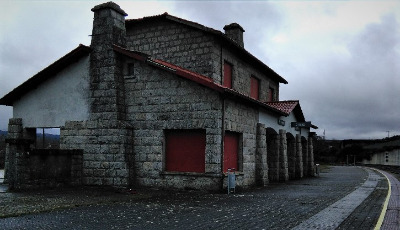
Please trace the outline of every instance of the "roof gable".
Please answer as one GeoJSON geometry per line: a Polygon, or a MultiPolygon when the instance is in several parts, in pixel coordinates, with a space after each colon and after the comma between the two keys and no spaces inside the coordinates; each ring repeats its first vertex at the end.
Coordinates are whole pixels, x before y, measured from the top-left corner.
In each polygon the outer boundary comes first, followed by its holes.
{"type": "Polygon", "coordinates": [[[21,97],[28,92],[35,88],[43,82],[51,78],[68,66],[83,57],[89,55],[90,51],[91,51],[90,47],[80,44],[79,46],[41,71],[39,72],[17,87],[0,99],[0,105],[12,106],[14,101],[21,97]]]}
{"type": "MultiPolygon", "coordinates": [[[[266,102],[266,104],[276,109],[281,111],[286,114],[287,117],[292,111],[294,115],[298,122],[305,122],[305,118],[302,111],[300,104],[298,100],[289,100],[287,101],[282,101],[270,102],[266,102]]],[[[314,125],[311,125],[312,128],[317,129],[318,129],[318,127],[314,125]]]]}
{"type": "Polygon", "coordinates": [[[239,45],[233,40],[220,31],[209,27],[207,27],[198,23],[183,19],[169,14],[166,12],[159,15],[151,16],[135,19],[130,19],[126,20],[126,27],[133,26],[136,24],[153,22],[160,20],[166,20],[181,24],[204,32],[212,35],[216,37],[220,42],[228,47],[239,56],[243,57],[244,60],[251,62],[251,64],[255,66],[264,72],[269,73],[271,78],[281,83],[287,84],[288,82],[282,77],[264,63],[254,56],[249,52],[239,45]]]}

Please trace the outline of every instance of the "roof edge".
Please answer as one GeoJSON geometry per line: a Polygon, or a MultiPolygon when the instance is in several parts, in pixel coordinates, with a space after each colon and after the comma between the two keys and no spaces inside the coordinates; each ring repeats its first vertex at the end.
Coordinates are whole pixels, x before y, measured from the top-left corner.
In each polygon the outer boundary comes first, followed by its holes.
{"type": "Polygon", "coordinates": [[[0,99],[0,105],[12,106],[14,101],[22,96],[46,80],[50,78],[55,74],[59,72],[67,66],[73,63],[77,60],[84,56],[89,54],[91,51],[90,47],[79,43],[79,46],[68,53],[33,76],[20,85],[15,88],[0,99]]]}
{"type": "Polygon", "coordinates": [[[118,52],[123,55],[133,58],[139,61],[145,62],[153,66],[173,73],[183,78],[187,79],[211,89],[212,89],[224,95],[242,99],[253,104],[264,108],[281,115],[285,115],[285,113],[275,108],[268,105],[262,101],[256,100],[247,95],[241,93],[232,89],[226,87],[214,82],[211,78],[181,67],[175,65],[168,62],[157,59],[153,59],[148,55],[140,52],[128,50],[128,49],[115,45],[113,46],[114,51],[118,52]]]}

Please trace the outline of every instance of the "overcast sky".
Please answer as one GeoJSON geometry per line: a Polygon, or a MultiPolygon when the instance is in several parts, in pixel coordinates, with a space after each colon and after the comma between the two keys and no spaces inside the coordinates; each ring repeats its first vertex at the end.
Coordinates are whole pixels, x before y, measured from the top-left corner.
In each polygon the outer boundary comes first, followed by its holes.
{"type": "MultiPolygon", "coordinates": [[[[160,14],[164,12],[223,31],[223,26],[237,21],[245,30],[244,37],[245,49],[263,61],[290,83],[280,85],[280,100],[299,100],[306,119],[318,126],[317,134],[322,137],[324,130],[327,139],[383,138],[389,136],[400,135],[400,1],[242,1],[121,1],[115,0],[128,15],[128,19],[160,14]]],[[[0,98],[4,95],[76,47],[80,44],[89,45],[93,18],[92,7],[105,1],[24,1],[0,0],[0,98]]],[[[0,105],[0,130],[7,130],[8,118],[12,117],[12,108],[0,105]]]]}

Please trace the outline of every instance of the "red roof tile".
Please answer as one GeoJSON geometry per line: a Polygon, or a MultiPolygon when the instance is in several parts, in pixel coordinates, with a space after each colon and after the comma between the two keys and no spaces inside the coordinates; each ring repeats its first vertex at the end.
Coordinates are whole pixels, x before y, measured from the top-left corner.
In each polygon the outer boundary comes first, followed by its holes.
{"type": "Polygon", "coordinates": [[[282,101],[270,102],[266,102],[266,104],[283,112],[287,114],[289,114],[294,110],[297,105],[299,105],[299,101],[297,100],[292,100],[290,101],[282,101]]]}

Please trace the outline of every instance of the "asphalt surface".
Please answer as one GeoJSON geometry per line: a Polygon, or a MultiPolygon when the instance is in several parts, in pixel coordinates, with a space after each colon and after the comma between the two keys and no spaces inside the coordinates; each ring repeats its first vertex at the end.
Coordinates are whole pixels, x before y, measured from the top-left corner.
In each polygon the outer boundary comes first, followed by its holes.
{"type": "MultiPolygon", "coordinates": [[[[180,192],[150,191],[144,190],[132,195],[110,193],[106,196],[97,195],[98,198],[110,199],[116,197],[112,202],[95,202],[88,206],[78,207],[14,217],[0,218],[0,229],[290,229],[294,228],[301,229],[305,226],[309,229],[373,229],[377,224],[388,190],[388,184],[386,178],[380,173],[366,168],[342,166],[336,166],[323,171],[319,177],[308,178],[282,183],[271,184],[263,188],[257,188],[228,195],[224,193],[219,194],[195,191],[180,192]],[[311,218],[322,217],[323,221],[316,227],[311,227],[307,224],[311,218]],[[144,195],[138,199],[125,199],[136,195],[144,195]]],[[[3,202],[2,196],[13,197],[12,193],[0,193],[0,209],[6,209],[12,206],[13,198],[3,202]]],[[[91,195],[82,196],[77,192],[74,202],[80,199],[89,199],[91,195]]],[[[60,197],[64,193],[58,193],[60,197]]]]}

